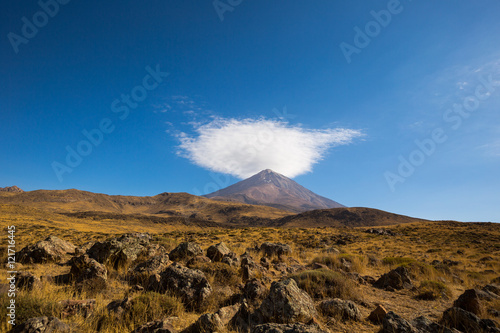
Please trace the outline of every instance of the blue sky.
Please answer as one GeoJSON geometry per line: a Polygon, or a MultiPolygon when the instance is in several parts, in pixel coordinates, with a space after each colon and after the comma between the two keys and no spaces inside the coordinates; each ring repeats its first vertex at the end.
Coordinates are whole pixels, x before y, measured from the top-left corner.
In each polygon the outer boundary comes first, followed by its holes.
{"type": "Polygon", "coordinates": [[[235,182],[258,168],[276,168],[315,192],[349,206],[365,206],[423,218],[468,221],[500,221],[500,112],[500,3],[496,1],[362,1],[353,2],[315,1],[217,1],[217,10],[212,1],[44,1],[2,2],[0,34],[0,186],[18,185],[25,190],[74,188],[110,194],[153,195],[163,192],[187,192],[200,195],[235,182]]]}

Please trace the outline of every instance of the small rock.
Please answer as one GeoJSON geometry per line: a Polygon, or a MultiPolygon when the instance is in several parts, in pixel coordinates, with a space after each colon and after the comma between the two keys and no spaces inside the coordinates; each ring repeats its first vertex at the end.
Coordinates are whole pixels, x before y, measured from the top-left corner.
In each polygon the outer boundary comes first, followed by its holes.
{"type": "Polygon", "coordinates": [[[336,298],[334,299],[322,301],[319,306],[324,315],[331,316],[340,318],[343,320],[361,320],[361,313],[359,309],[355,303],[351,301],[336,298]]]}
{"type": "Polygon", "coordinates": [[[15,284],[17,288],[21,289],[25,289],[31,291],[36,288],[39,288],[41,285],[41,280],[30,272],[18,272],[15,276],[15,284]]]}
{"type": "Polygon", "coordinates": [[[405,267],[401,266],[381,276],[373,285],[378,288],[387,290],[391,288],[398,290],[403,289],[411,289],[413,286],[412,282],[410,278],[409,271],[405,267]]]}
{"type": "Polygon", "coordinates": [[[117,300],[110,302],[107,306],[107,310],[111,313],[118,317],[121,317],[125,312],[130,310],[132,307],[132,298],[128,297],[125,297],[125,298],[121,300],[117,300]]]}
{"type": "Polygon", "coordinates": [[[35,333],[42,332],[46,333],[55,332],[70,332],[70,326],[62,322],[58,319],[54,317],[46,317],[44,316],[42,317],[31,318],[19,325],[14,326],[14,328],[9,332],[14,333],[35,333]]]}
{"type": "Polygon", "coordinates": [[[260,280],[256,279],[252,279],[246,283],[243,289],[243,292],[246,297],[250,300],[256,300],[264,298],[265,295],[267,290],[265,286],[260,280]]]}
{"type": "Polygon", "coordinates": [[[130,333],[178,333],[178,331],[174,329],[171,325],[166,322],[168,321],[153,321],[142,325],[138,327],[133,331],[130,333]]]}
{"type": "Polygon", "coordinates": [[[464,292],[453,304],[453,306],[463,309],[472,313],[479,316],[482,312],[482,307],[478,292],[476,289],[469,289],[464,292]]]}
{"type": "Polygon", "coordinates": [[[80,314],[85,318],[89,317],[92,313],[95,307],[96,303],[96,299],[89,299],[85,300],[66,300],[58,302],[63,306],[63,308],[60,315],[64,318],[78,314],[80,314]]]}
{"type": "Polygon", "coordinates": [[[421,333],[417,329],[412,326],[409,322],[391,311],[390,310],[384,318],[382,323],[383,325],[382,329],[379,333],[421,333]]]}
{"type": "Polygon", "coordinates": [[[187,260],[193,257],[203,255],[203,251],[199,245],[195,243],[191,242],[184,242],[180,244],[174,249],[169,253],[170,260],[174,261],[178,261],[187,260]]]}
{"type": "Polygon", "coordinates": [[[285,244],[279,243],[272,243],[266,242],[261,245],[260,249],[264,254],[265,255],[269,257],[272,256],[278,256],[278,257],[286,255],[291,255],[292,251],[291,247],[285,244]]]}
{"type": "Polygon", "coordinates": [[[223,257],[231,252],[230,250],[224,242],[214,245],[210,246],[207,250],[207,257],[211,259],[212,261],[217,262],[221,261],[223,257]]]}
{"type": "Polygon", "coordinates": [[[368,321],[369,320],[374,323],[378,324],[382,323],[383,320],[387,314],[387,310],[382,306],[381,305],[377,305],[377,307],[372,311],[368,317],[368,321]]]}
{"type": "Polygon", "coordinates": [[[255,326],[251,332],[254,333],[327,333],[327,331],[323,330],[317,325],[309,325],[297,323],[295,324],[278,324],[270,323],[268,324],[264,324],[255,326]]]}

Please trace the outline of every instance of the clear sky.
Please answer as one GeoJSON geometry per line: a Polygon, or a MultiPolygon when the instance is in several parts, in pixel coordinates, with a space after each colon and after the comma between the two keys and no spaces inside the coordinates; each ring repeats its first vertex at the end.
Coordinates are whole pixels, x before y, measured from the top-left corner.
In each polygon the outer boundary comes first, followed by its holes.
{"type": "Polygon", "coordinates": [[[500,221],[500,4],[497,0],[305,1],[289,0],[145,1],[92,1],[45,0],[37,1],[3,1],[0,10],[0,186],[17,185],[25,190],[74,188],[107,194],[154,195],[163,192],[187,192],[201,195],[232,183],[268,167],[286,175],[315,192],[349,206],[365,206],[422,218],[470,221],[500,221]]]}

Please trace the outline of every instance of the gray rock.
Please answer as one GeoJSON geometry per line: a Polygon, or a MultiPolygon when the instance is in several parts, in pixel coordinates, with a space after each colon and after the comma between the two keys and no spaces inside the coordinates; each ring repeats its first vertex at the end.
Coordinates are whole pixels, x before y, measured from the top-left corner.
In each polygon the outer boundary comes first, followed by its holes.
{"type": "Polygon", "coordinates": [[[316,325],[296,324],[278,324],[270,323],[268,324],[264,324],[255,326],[251,332],[254,333],[327,333],[327,331],[323,330],[316,325]]]}
{"type": "Polygon", "coordinates": [[[224,242],[214,245],[210,246],[207,250],[207,257],[211,259],[212,261],[217,262],[221,261],[225,255],[229,254],[231,252],[224,242]]]}
{"type": "Polygon", "coordinates": [[[203,255],[203,251],[199,245],[195,243],[191,242],[184,242],[180,244],[174,249],[169,253],[170,260],[175,261],[177,261],[186,260],[196,256],[200,256],[203,255]]]}
{"type": "Polygon", "coordinates": [[[454,300],[453,306],[463,309],[476,315],[480,315],[482,312],[482,307],[480,299],[478,290],[474,289],[469,289],[464,292],[455,302],[454,300]]]}
{"type": "Polygon", "coordinates": [[[213,333],[218,332],[225,329],[229,323],[238,312],[239,310],[239,304],[231,306],[224,307],[216,311],[218,312],[205,314],[199,317],[197,321],[186,329],[181,332],[183,333],[196,333],[200,332],[209,333],[213,333]]]}
{"type": "Polygon", "coordinates": [[[378,333],[422,333],[414,327],[406,320],[391,311],[390,310],[384,318],[382,323],[383,325],[382,330],[378,333]]]}
{"type": "Polygon", "coordinates": [[[154,256],[148,260],[137,265],[130,271],[128,275],[128,279],[131,284],[138,284],[145,285],[149,279],[151,275],[158,274],[166,268],[169,261],[168,255],[164,254],[159,254],[161,255],[154,256]]]}
{"type": "Polygon", "coordinates": [[[267,256],[278,256],[289,255],[293,252],[292,251],[291,247],[285,244],[279,243],[273,243],[265,242],[260,246],[260,250],[267,256]]]}
{"type": "Polygon", "coordinates": [[[67,254],[74,254],[76,247],[75,245],[71,243],[54,236],[50,236],[42,241],[40,241],[33,245],[28,246],[22,249],[16,255],[17,261],[21,263],[38,263],[57,262],[62,260],[67,254]]]}
{"type": "Polygon", "coordinates": [[[278,282],[273,282],[268,296],[263,301],[259,310],[268,322],[283,323],[307,322],[317,316],[317,313],[312,299],[307,293],[299,288],[294,279],[288,279],[278,282]]]}
{"type": "Polygon", "coordinates": [[[425,316],[421,316],[419,317],[414,319],[411,323],[411,325],[422,333],[431,333],[435,332],[444,333],[460,333],[454,329],[450,329],[430,320],[426,317],[425,316]]]}
{"type": "Polygon", "coordinates": [[[71,266],[70,273],[71,279],[77,282],[82,282],[85,280],[91,280],[97,283],[106,283],[107,279],[107,270],[105,266],[99,263],[85,254],[74,258],[70,262],[71,266]]]}
{"type": "Polygon", "coordinates": [[[488,319],[481,319],[472,313],[465,310],[457,307],[453,307],[446,310],[443,314],[441,322],[444,326],[456,329],[463,332],[472,333],[496,333],[500,332],[500,329],[498,329],[493,321],[488,319]]]}
{"type": "Polygon", "coordinates": [[[381,276],[372,286],[382,289],[390,289],[388,290],[394,289],[398,290],[403,289],[409,289],[413,287],[412,282],[410,278],[409,272],[405,267],[401,266],[381,276]]]}
{"type": "Polygon", "coordinates": [[[70,332],[70,326],[62,322],[58,319],[54,317],[46,317],[45,316],[41,317],[31,318],[19,325],[14,326],[14,328],[9,332],[14,333],[35,333],[70,332]]]}
{"type": "Polygon", "coordinates": [[[336,298],[334,299],[322,301],[319,305],[321,312],[326,315],[339,318],[343,320],[361,320],[361,313],[359,309],[355,303],[351,301],[336,298]]]}
{"type": "Polygon", "coordinates": [[[153,321],[142,325],[138,327],[133,331],[130,333],[177,333],[178,331],[176,330],[169,324],[165,321],[153,321]]]}
{"type": "Polygon", "coordinates": [[[247,299],[252,301],[256,300],[263,299],[265,295],[267,290],[265,286],[260,280],[256,279],[253,279],[248,281],[245,285],[243,289],[243,293],[247,299]]]}
{"type": "Polygon", "coordinates": [[[156,282],[150,280],[148,288],[157,288],[156,291],[163,292],[169,291],[181,298],[186,307],[190,309],[199,309],[202,302],[212,293],[212,288],[205,276],[200,270],[190,269],[177,263],[174,263],[165,269],[161,274],[152,276],[152,279],[156,279],[156,282]]]}

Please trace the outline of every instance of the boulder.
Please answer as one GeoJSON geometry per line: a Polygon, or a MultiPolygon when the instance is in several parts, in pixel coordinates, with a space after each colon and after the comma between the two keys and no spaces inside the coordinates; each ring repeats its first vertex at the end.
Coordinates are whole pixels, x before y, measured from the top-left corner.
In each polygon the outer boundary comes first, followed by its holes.
{"type": "Polygon", "coordinates": [[[174,249],[169,253],[170,260],[175,261],[177,261],[186,260],[196,256],[200,256],[203,255],[203,251],[199,245],[195,243],[191,242],[184,242],[180,244],[174,249]]]}
{"type": "Polygon", "coordinates": [[[420,316],[411,321],[411,325],[418,330],[423,333],[431,332],[448,333],[460,333],[454,329],[450,329],[437,323],[432,321],[426,317],[424,316],[420,316]]]}
{"type": "Polygon", "coordinates": [[[212,261],[217,262],[222,260],[224,256],[230,253],[231,252],[230,250],[224,242],[214,245],[210,246],[207,250],[207,257],[211,259],[212,261]]]}
{"type": "Polygon", "coordinates": [[[128,279],[131,284],[139,284],[143,285],[147,283],[151,275],[158,274],[166,268],[169,261],[169,258],[167,254],[161,254],[155,256],[144,262],[142,262],[137,265],[130,271],[128,275],[128,279]]]}
{"type": "Polygon", "coordinates": [[[91,258],[85,254],[74,258],[70,262],[71,266],[70,273],[70,278],[78,283],[87,280],[91,280],[97,283],[106,283],[107,279],[107,270],[105,266],[99,263],[94,259],[91,258]]]}
{"type": "Polygon", "coordinates": [[[372,286],[382,289],[391,290],[409,289],[413,287],[412,280],[411,282],[409,271],[405,267],[401,266],[381,276],[372,286]]]}
{"type": "Polygon", "coordinates": [[[250,279],[245,285],[243,289],[243,293],[245,297],[249,300],[253,301],[256,300],[263,299],[265,295],[267,290],[265,286],[260,280],[256,279],[250,279]]]}
{"type": "Polygon", "coordinates": [[[14,326],[14,328],[9,332],[14,333],[36,333],[41,332],[45,333],[66,332],[70,332],[70,326],[62,322],[58,319],[54,317],[46,317],[44,316],[42,317],[31,318],[19,325],[14,326]]]}
{"type": "Polygon", "coordinates": [[[177,333],[178,331],[176,330],[169,324],[165,321],[153,321],[144,324],[138,327],[130,333],[177,333]]]}
{"type": "Polygon", "coordinates": [[[284,323],[306,322],[317,316],[317,313],[312,299],[307,293],[299,288],[294,279],[287,279],[279,282],[273,282],[268,296],[263,301],[259,310],[267,321],[267,322],[284,323]]]}
{"type": "Polygon", "coordinates": [[[482,307],[479,295],[479,291],[475,289],[470,289],[465,291],[462,295],[461,294],[455,302],[454,300],[453,306],[463,309],[476,315],[480,315],[482,312],[482,307]]]}
{"type": "Polygon", "coordinates": [[[260,250],[264,253],[264,255],[269,257],[274,256],[278,256],[278,257],[286,255],[291,255],[292,251],[291,247],[285,244],[279,243],[273,243],[265,242],[260,246],[260,250]]]}
{"type": "Polygon", "coordinates": [[[118,238],[112,238],[103,242],[97,242],[86,252],[90,257],[103,264],[107,263],[111,264],[114,268],[124,267],[130,264],[140,256],[150,257],[159,254],[166,253],[165,249],[161,246],[150,244],[151,237],[145,233],[132,233],[130,234],[125,234],[118,238]]]}
{"type": "Polygon", "coordinates": [[[323,301],[319,304],[320,311],[325,315],[339,318],[343,320],[361,320],[361,313],[359,309],[355,303],[349,300],[344,300],[337,298],[323,301]]]}
{"type": "Polygon", "coordinates": [[[15,276],[15,284],[17,288],[21,289],[25,289],[31,291],[36,288],[39,288],[41,285],[41,280],[36,276],[29,272],[18,272],[15,276]]]}
{"type": "Polygon", "coordinates": [[[255,326],[251,332],[254,333],[327,333],[327,331],[323,330],[317,325],[309,325],[297,323],[295,324],[281,324],[269,323],[255,326]]]}
{"type": "Polygon", "coordinates": [[[382,321],[382,325],[383,325],[382,329],[379,333],[422,333],[414,327],[406,320],[391,311],[389,311],[382,321]]]}
{"type": "Polygon", "coordinates": [[[208,333],[215,333],[225,329],[231,320],[237,313],[239,310],[239,305],[234,305],[232,306],[224,307],[218,310],[217,312],[204,314],[198,318],[198,320],[186,329],[181,332],[183,333],[197,333],[201,332],[208,333]]]}
{"type": "Polygon", "coordinates": [[[463,332],[472,333],[499,333],[500,329],[498,329],[493,321],[488,319],[481,319],[472,313],[461,308],[456,307],[452,307],[443,312],[443,316],[441,322],[444,326],[456,329],[463,332]]]}
{"type": "Polygon", "coordinates": [[[377,307],[372,311],[368,317],[368,321],[369,320],[374,323],[378,324],[382,323],[383,320],[387,314],[387,310],[382,306],[381,305],[377,305],[377,307]]]}
{"type": "Polygon", "coordinates": [[[153,281],[150,280],[149,288],[158,288],[157,291],[161,292],[165,292],[169,291],[181,298],[186,307],[190,309],[199,309],[202,302],[212,293],[212,288],[205,276],[200,270],[192,269],[183,266],[178,263],[174,263],[166,268],[161,274],[152,276],[153,281]]]}
{"type": "Polygon", "coordinates": [[[36,244],[25,247],[16,254],[16,258],[19,263],[38,263],[57,262],[62,260],[66,256],[70,254],[74,254],[76,247],[75,245],[71,243],[54,236],[48,236],[45,240],[37,242],[36,244]]]}
{"type": "Polygon", "coordinates": [[[500,284],[495,284],[491,283],[493,284],[489,284],[484,287],[483,288],[482,290],[491,294],[493,294],[497,296],[500,296],[500,284]]]}

